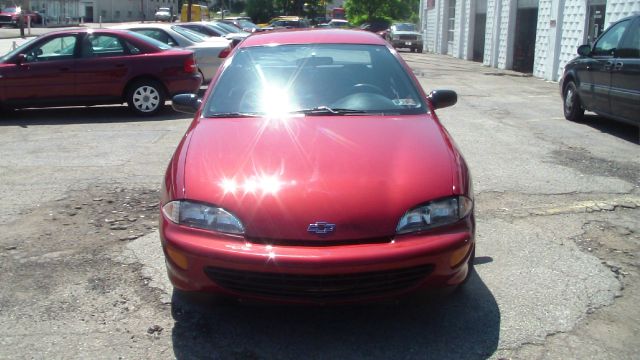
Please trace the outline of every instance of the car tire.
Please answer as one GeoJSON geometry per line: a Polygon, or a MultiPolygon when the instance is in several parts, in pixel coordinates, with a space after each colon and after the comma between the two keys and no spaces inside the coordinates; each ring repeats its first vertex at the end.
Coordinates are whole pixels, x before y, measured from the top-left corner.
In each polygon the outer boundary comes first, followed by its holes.
{"type": "Polygon", "coordinates": [[[5,115],[5,116],[8,115],[13,114],[15,111],[15,109],[11,107],[6,106],[2,104],[0,104],[0,114],[5,115]]]}
{"type": "Polygon", "coordinates": [[[151,116],[156,114],[164,107],[165,101],[165,96],[163,87],[158,81],[152,80],[141,80],[131,84],[126,96],[128,105],[133,112],[140,116],[151,116]]]}
{"type": "Polygon", "coordinates": [[[584,110],[582,107],[575,83],[573,81],[569,81],[565,87],[563,94],[563,109],[564,117],[568,120],[577,122],[583,120],[584,110]]]}
{"type": "Polygon", "coordinates": [[[423,49],[421,48],[417,48],[417,52],[420,53],[424,52],[423,51],[423,49]]]}

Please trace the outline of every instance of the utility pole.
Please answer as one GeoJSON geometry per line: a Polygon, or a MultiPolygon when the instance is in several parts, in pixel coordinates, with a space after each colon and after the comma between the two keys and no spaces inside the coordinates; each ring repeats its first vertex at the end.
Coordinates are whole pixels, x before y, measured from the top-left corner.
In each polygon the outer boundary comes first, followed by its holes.
{"type": "Polygon", "coordinates": [[[224,20],[224,15],[225,9],[224,0],[221,0],[221,19],[224,20]]]}
{"type": "Polygon", "coordinates": [[[191,22],[192,20],[192,10],[193,0],[188,0],[187,17],[187,22],[191,22]]]}

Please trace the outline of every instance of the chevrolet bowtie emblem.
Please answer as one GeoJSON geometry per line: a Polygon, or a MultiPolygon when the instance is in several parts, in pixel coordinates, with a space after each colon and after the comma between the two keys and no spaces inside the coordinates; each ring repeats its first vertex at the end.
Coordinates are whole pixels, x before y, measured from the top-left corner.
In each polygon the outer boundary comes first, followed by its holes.
{"type": "Polygon", "coordinates": [[[309,224],[309,225],[307,229],[308,232],[313,233],[319,235],[325,235],[334,232],[337,225],[325,222],[315,222],[317,223],[309,224]]]}

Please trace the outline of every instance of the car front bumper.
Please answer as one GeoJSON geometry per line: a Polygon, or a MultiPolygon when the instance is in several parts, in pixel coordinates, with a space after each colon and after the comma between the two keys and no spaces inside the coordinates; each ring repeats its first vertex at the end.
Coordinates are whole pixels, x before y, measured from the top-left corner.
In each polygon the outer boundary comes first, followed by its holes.
{"type": "Polygon", "coordinates": [[[176,225],[162,216],[160,232],[169,279],[176,288],[185,291],[207,291],[240,298],[268,301],[300,303],[339,303],[374,300],[397,296],[422,289],[446,287],[460,284],[466,277],[469,270],[468,261],[475,247],[473,218],[469,217],[443,230],[427,232],[417,235],[405,235],[369,243],[334,245],[325,243],[313,247],[307,243],[299,245],[270,245],[266,243],[252,243],[242,237],[221,235],[176,225]]]}
{"type": "Polygon", "coordinates": [[[423,46],[423,41],[421,40],[392,40],[392,45],[396,48],[422,48],[423,46]]]}

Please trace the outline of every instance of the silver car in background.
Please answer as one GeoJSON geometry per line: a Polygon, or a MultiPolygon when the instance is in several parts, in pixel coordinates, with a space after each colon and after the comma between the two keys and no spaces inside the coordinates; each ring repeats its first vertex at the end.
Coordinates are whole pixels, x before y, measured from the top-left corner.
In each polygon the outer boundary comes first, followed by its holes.
{"type": "Polygon", "coordinates": [[[218,57],[219,53],[230,45],[231,41],[221,37],[208,37],[200,33],[172,24],[150,23],[143,23],[141,24],[127,24],[111,27],[115,29],[124,29],[133,31],[147,36],[174,47],[178,47],[194,51],[197,65],[199,70],[203,76],[204,83],[210,82],[223,60],[218,57]]]}
{"type": "Polygon", "coordinates": [[[414,52],[423,52],[423,43],[422,34],[417,29],[416,25],[411,23],[394,23],[390,28],[385,38],[396,48],[408,48],[414,52]]]}
{"type": "Polygon", "coordinates": [[[221,23],[215,22],[200,21],[202,22],[179,23],[175,25],[200,33],[209,37],[222,37],[232,41],[233,44],[236,45],[245,38],[251,34],[227,24],[222,24],[222,25],[229,26],[234,30],[233,32],[221,25],[221,23]]]}
{"type": "Polygon", "coordinates": [[[160,7],[156,12],[154,16],[155,20],[157,21],[161,21],[172,22],[175,20],[175,16],[172,13],[171,9],[166,7],[160,7]]]}

